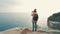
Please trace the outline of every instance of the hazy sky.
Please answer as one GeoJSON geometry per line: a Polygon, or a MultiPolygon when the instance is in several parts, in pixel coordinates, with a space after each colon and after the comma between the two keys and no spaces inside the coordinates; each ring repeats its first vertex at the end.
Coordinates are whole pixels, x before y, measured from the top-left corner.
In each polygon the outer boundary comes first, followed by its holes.
{"type": "Polygon", "coordinates": [[[46,19],[46,18],[52,14],[60,11],[60,0],[0,0],[0,13],[6,13],[6,12],[10,13],[23,12],[27,13],[31,13],[31,11],[34,11],[32,10],[36,8],[39,14],[40,18],[46,19]]]}
{"type": "Polygon", "coordinates": [[[60,0],[0,0],[0,12],[14,12],[12,13],[17,12],[30,12],[35,8],[37,8],[38,12],[40,12],[41,15],[41,13],[44,14],[48,14],[56,12],[58,12],[60,8],[60,0]]]}

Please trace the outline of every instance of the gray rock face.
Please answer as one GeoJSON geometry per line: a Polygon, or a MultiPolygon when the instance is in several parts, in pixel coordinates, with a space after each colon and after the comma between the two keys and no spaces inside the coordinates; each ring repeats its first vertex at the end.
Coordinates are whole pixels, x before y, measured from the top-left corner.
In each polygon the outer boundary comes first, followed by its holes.
{"type": "Polygon", "coordinates": [[[52,14],[54,15],[48,17],[47,24],[49,28],[58,29],[60,29],[60,12],[56,13],[52,14]]]}

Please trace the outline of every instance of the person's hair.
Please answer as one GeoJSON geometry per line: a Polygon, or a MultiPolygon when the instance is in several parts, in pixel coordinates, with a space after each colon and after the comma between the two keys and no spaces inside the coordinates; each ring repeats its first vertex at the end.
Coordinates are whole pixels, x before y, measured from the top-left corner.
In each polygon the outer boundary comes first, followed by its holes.
{"type": "Polygon", "coordinates": [[[34,9],[34,12],[38,12],[36,10],[38,9],[34,9]]]}

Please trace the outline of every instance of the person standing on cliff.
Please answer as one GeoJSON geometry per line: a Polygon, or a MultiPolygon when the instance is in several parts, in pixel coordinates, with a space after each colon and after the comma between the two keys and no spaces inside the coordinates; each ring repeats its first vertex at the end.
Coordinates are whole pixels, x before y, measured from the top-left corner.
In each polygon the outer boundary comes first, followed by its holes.
{"type": "Polygon", "coordinates": [[[37,31],[37,26],[38,16],[37,9],[33,9],[35,10],[31,12],[33,13],[31,14],[32,18],[32,31],[37,31]]]}

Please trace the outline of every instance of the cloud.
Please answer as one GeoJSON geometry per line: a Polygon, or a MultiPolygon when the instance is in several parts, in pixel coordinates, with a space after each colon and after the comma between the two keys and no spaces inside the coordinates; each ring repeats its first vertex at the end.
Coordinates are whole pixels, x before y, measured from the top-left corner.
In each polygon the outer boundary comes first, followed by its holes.
{"type": "Polygon", "coordinates": [[[19,5],[20,7],[20,0],[0,0],[0,12],[3,12],[5,10],[6,11],[10,9],[11,10],[12,10],[18,7],[19,5]]]}
{"type": "Polygon", "coordinates": [[[60,4],[59,4],[60,2],[59,2],[60,0],[0,0],[0,10],[2,10],[0,11],[1,12],[1,11],[4,11],[4,10],[7,11],[8,10],[8,11],[16,11],[17,12],[17,11],[20,12],[21,11],[21,12],[28,12],[28,11],[32,11],[34,8],[37,8],[40,14],[43,14],[44,15],[45,12],[48,15],[54,12],[53,11],[56,11],[60,9],[60,4]],[[49,11],[49,12],[48,12],[49,11]],[[48,14],[47,13],[48,13],[48,14]]]}
{"type": "Polygon", "coordinates": [[[0,0],[0,5],[4,6],[5,4],[5,6],[12,5],[19,5],[20,4],[20,0],[0,0]]]}

